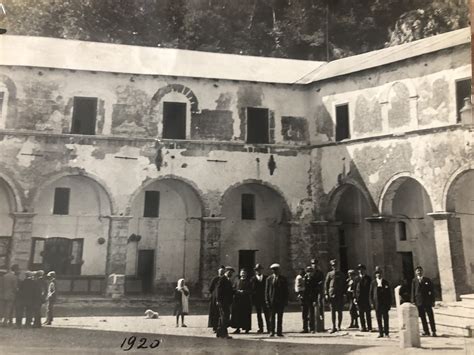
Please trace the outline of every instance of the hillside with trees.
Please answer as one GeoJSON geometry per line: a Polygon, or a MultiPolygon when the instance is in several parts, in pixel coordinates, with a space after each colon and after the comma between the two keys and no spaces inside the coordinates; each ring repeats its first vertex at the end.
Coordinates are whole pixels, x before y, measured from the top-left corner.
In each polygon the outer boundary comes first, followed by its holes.
{"type": "Polygon", "coordinates": [[[7,11],[7,16],[0,24],[8,29],[8,34],[43,36],[146,46],[178,48],[205,51],[316,60],[330,60],[402,43],[469,26],[468,0],[237,0],[3,0],[3,4],[7,11]]]}

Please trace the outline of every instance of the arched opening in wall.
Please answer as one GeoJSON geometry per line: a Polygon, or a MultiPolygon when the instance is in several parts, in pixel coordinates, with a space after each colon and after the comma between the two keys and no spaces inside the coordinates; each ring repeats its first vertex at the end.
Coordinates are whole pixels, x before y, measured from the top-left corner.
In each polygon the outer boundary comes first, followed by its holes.
{"type": "Polygon", "coordinates": [[[247,183],[230,189],[224,194],[222,208],[222,215],[226,219],[222,222],[221,253],[220,259],[223,264],[230,265],[240,269],[245,268],[252,272],[256,263],[261,263],[266,269],[274,262],[280,263],[283,273],[289,272],[288,258],[289,224],[288,226],[289,210],[283,197],[275,190],[267,186],[256,183],[247,183]]]}
{"type": "Polygon", "coordinates": [[[42,269],[46,271],[55,271],[58,275],[58,287],[60,292],[87,293],[101,293],[105,284],[105,280],[109,219],[103,217],[111,215],[111,201],[105,189],[97,182],[89,177],[77,175],[69,175],[60,178],[41,189],[34,203],[34,210],[36,214],[33,221],[32,244],[30,258],[30,268],[34,270],[42,269]]]}
{"type": "Polygon", "coordinates": [[[370,241],[370,224],[364,219],[372,215],[370,206],[367,200],[363,194],[356,186],[348,184],[344,186],[339,198],[336,209],[335,216],[337,227],[337,241],[332,245],[337,245],[338,249],[333,251],[334,256],[338,259],[340,263],[341,271],[345,272],[349,269],[355,269],[359,263],[365,264],[370,271],[373,267],[372,262],[372,247],[370,241]]]}
{"type": "Polygon", "coordinates": [[[437,293],[440,297],[440,281],[436,248],[434,237],[434,224],[432,219],[426,214],[432,212],[431,200],[423,186],[415,179],[408,177],[401,177],[394,180],[388,188],[384,196],[382,209],[384,214],[391,217],[391,224],[390,233],[384,234],[384,244],[388,244],[390,249],[395,245],[395,250],[386,250],[384,255],[391,260],[393,267],[391,271],[393,284],[405,282],[411,287],[411,281],[414,276],[414,268],[419,265],[423,267],[425,275],[430,278],[438,289],[437,293]]]}
{"type": "Polygon", "coordinates": [[[185,278],[189,288],[197,289],[199,280],[202,204],[200,197],[194,188],[181,180],[169,178],[154,181],[142,188],[135,197],[132,203],[131,212],[132,218],[129,229],[131,237],[128,244],[126,272],[127,276],[126,289],[127,293],[154,292],[168,294],[178,279],[185,278]]]}
{"type": "Polygon", "coordinates": [[[7,269],[9,265],[9,260],[11,248],[11,244],[13,228],[13,219],[11,214],[15,209],[15,202],[13,194],[7,182],[0,178],[0,269],[7,269]]]}
{"type": "Polygon", "coordinates": [[[455,218],[450,219],[448,225],[450,240],[454,249],[451,251],[454,258],[457,255],[464,256],[465,270],[467,277],[466,282],[469,289],[465,292],[474,292],[474,233],[474,170],[470,169],[457,176],[449,188],[447,195],[446,206],[447,212],[455,212],[455,218]]]}

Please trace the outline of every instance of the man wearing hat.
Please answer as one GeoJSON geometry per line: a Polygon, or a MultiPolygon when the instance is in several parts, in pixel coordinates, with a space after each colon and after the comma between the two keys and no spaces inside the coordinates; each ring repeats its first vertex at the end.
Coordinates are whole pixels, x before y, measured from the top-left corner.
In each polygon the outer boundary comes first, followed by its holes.
{"type": "Polygon", "coordinates": [[[46,316],[46,320],[44,324],[45,325],[51,325],[53,320],[53,309],[57,298],[56,291],[56,274],[54,271],[50,271],[47,275],[48,281],[48,286],[46,300],[46,310],[47,308],[46,316]]]}
{"type": "Polygon", "coordinates": [[[318,285],[316,280],[314,276],[314,270],[311,266],[307,266],[305,270],[307,272],[304,276],[304,290],[302,293],[302,309],[303,329],[302,333],[315,332],[315,310],[316,304],[318,300],[318,285]]]}
{"type": "Polygon", "coordinates": [[[313,277],[317,285],[317,293],[318,291],[317,300],[315,306],[315,310],[316,332],[324,332],[324,283],[325,277],[324,279],[324,274],[319,267],[319,263],[318,259],[314,258],[311,261],[311,266],[313,269],[313,277]]]}
{"type": "Polygon", "coordinates": [[[379,338],[384,336],[389,337],[389,312],[391,305],[392,295],[392,291],[389,284],[387,280],[382,277],[382,270],[379,268],[374,272],[375,276],[375,280],[371,284],[370,292],[370,296],[374,310],[375,308],[379,332],[379,338]]]}
{"type": "Polygon", "coordinates": [[[221,265],[217,271],[217,275],[211,280],[209,288],[210,299],[209,304],[208,327],[213,329],[214,332],[217,332],[219,317],[219,310],[217,306],[217,285],[220,278],[224,275],[225,271],[225,266],[221,265]]]}
{"type": "Polygon", "coordinates": [[[359,275],[359,279],[356,285],[355,292],[355,303],[357,306],[359,313],[361,327],[361,331],[364,332],[371,331],[372,329],[371,315],[370,296],[371,278],[367,274],[365,265],[359,264],[357,268],[359,275]]]}
{"type": "Polygon", "coordinates": [[[330,262],[331,269],[328,273],[326,277],[325,284],[325,288],[326,298],[330,303],[332,322],[333,327],[332,328],[331,333],[335,333],[337,330],[341,330],[341,326],[343,317],[344,297],[346,287],[345,276],[337,267],[337,263],[335,259],[332,259],[330,262]],[[337,329],[336,326],[336,312],[337,314],[337,329]]]}
{"type": "Polygon", "coordinates": [[[280,264],[275,263],[270,266],[273,274],[269,276],[266,281],[265,296],[265,300],[270,313],[270,335],[272,338],[275,334],[275,327],[276,325],[277,336],[283,336],[282,327],[284,309],[288,303],[288,284],[286,278],[280,274],[280,264]],[[275,320],[278,316],[278,321],[275,320]]]}
{"type": "Polygon", "coordinates": [[[265,301],[265,288],[267,276],[262,273],[263,267],[261,264],[256,264],[255,269],[254,267],[255,275],[251,278],[251,282],[253,291],[253,296],[252,301],[255,306],[257,317],[258,325],[258,329],[257,333],[263,333],[263,324],[262,313],[264,314],[266,327],[268,332],[269,326],[269,313],[265,301]]]}
{"type": "Polygon", "coordinates": [[[231,266],[226,266],[225,269],[224,276],[219,279],[217,286],[217,305],[219,309],[219,321],[216,336],[222,338],[228,339],[232,338],[228,335],[228,330],[230,315],[230,311],[233,299],[234,292],[233,287],[231,280],[234,270],[231,266]]]}
{"type": "Polygon", "coordinates": [[[436,326],[432,307],[434,306],[435,299],[433,285],[431,280],[423,275],[423,268],[419,265],[415,270],[416,277],[412,281],[411,302],[417,306],[419,315],[422,322],[423,331],[423,335],[428,336],[430,335],[426,315],[428,315],[429,322],[433,338],[436,337],[436,326]]]}
{"type": "Polygon", "coordinates": [[[347,296],[349,304],[349,311],[351,319],[350,324],[348,328],[359,328],[358,321],[358,312],[356,304],[355,295],[355,289],[358,282],[358,276],[354,269],[348,270],[347,287],[347,296]]]}
{"type": "Polygon", "coordinates": [[[3,325],[12,325],[13,312],[15,307],[15,302],[18,286],[18,280],[19,268],[17,264],[12,264],[9,271],[3,277],[3,286],[2,290],[3,302],[3,325]]]}
{"type": "Polygon", "coordinates": [[[24,280],[20,284],[16,301],[18,303],[16,310],[17,311],[16,318],[16,326],[21,328],[23,315],[25,315],[25,327],[31,327],[31,324],[34,313],[34,309],[37,301],[41,299],[41,290],[38,284],[34,280],[34,272],[30,271],[26,271],[24,280]]]}

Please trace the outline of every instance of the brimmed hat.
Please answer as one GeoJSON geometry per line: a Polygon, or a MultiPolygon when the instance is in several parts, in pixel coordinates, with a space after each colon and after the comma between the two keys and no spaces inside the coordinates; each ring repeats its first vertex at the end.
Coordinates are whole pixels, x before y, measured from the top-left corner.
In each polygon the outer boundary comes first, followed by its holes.
{"type": "Polygon", "coordinates": [[[356,274],[355,270],[351,269],[349,271],[348,269],[348,274],[356,274]]]}
{"type": "Polygon", "coordinates": [[[235,272],[235,269],[234,268],[230,266],[226,266],[225,269],[225,271],[230,271],[235,272]]]}
{"type": "Polygon", "coordinates": [[[357,267],[358,270],[364,269],[365,271],[366,267],[364,264],[358,264],[357,267]]]}
{"type": "Polygon", "coordinates": [[[331,259],[330,261],[330,265],[333,266],[335,266],[337,264],[337,260],[335,259],[331,259]]]}
{"type": "Polygon", "coordinates": [[[377,269],[374,271],[374,275],[378,274],[382,274],[382,270],[379,268],[380,269],[377,269]]]}
{"type": "Polygon", "coordinates": [[[312,266],[308,266],[304,269],[308,272],[310,272],[314,270],[312,266]]]}
{"type": "Polygon", "coordinates": [[[28,278],[30,278],[34,276],[34,272],[32,271],[26,271],[25,273],[25,277],[28,278]]]}
{"type": "Polygon", "coordinates": [[[276,263],[273,263],[270,267],[270,269],[276,269],[280,268],[280,264],[276,263]]]}
{"type": "Polygon", "coordinates": [[[254,270],[260,270],[265,268],[260,264],[259,263],[255,265],[254,270]]]}
{"type": "Polygon", "coordinates": [[[47,276],[50,277],[56,277],[56,273],[53,271],[49,271],[51,272],[48,272],[47,276]]]}

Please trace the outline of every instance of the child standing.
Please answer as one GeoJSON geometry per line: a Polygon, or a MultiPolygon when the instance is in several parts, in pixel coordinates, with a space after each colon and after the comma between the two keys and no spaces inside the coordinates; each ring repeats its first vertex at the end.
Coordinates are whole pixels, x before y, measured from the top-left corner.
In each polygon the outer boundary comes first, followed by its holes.
{"type": "Polygon", "coordinates": [[[174,291],[175,308],[174,313],[176,316],[176,327],[179,327],[179,319],[181,316],[181,327],[188,327],[184,323],[184,316],[189,313],[189,289],[185,284],[185,280],[182,278],[177,281],[177,286],[174,291]]]}

